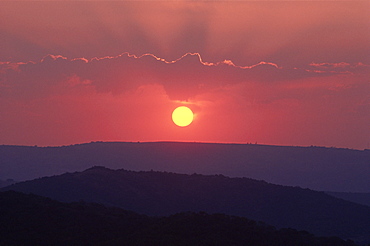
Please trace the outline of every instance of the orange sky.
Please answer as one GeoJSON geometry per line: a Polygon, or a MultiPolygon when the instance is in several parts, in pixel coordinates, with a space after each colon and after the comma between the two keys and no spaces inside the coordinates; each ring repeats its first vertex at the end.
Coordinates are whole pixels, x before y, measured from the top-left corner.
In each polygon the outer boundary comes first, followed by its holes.
{"type": "Polygon", "coordinates": [[[370,147],[370,123],[370,18],[368,14],[369,1],[329,2],[274,1],[270,2],[245,1],[209,2],[163,1],[123,2],[84,1],[72,2],[24,2],[0,1],[0,144],[49,145],[63,145],[94,141],[183,141],[259,143],[281,145],[310,145],[344,147],[361,149],[370,147]],[[195,120],[190,126],[182,128],[175,126],[171,120],[172,109],[181,105],[187,105],[196,113],[195,120]]]}

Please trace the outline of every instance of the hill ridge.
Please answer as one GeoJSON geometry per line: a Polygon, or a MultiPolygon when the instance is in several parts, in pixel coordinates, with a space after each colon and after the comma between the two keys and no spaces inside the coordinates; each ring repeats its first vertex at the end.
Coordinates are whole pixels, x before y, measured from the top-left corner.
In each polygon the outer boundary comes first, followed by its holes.
{"type": "Polygon", "coordinates": [[[121,168],[138,171],[143,170],[154,170],[180,173],[221,174],[231,177],[248,177],[259,180],[265,180],[271,183],[308,188],[316,190],[340,192],[369,192],[370,182],[368,175],[370,171],[370,151],[314,147],[295,147],[242,144],[225,144],[178,142],[150,142],[140,143],[118,142],[96,142],[62,147],[40,147],[0,146],[0,180],[13,179],[19,181],[34,179],[39,177],[62,174],[66,172],[81,171],[95,165],[102,165],[115,169],[121,168]]]}
{"type": "Polygon", "coordinates": [[[294,187],[273,184],[248,178],[232,178],[221,175],[183,174],[155,171],[134,171],[122,169],[115,170],[99,166],[87,169],[82,172],[66,173],[62,175],[47,177],[15,184],[2,189],[36,194],[52,198],[64,202],[83,201],[100,203],[109,206],[116,206],[143,214],[161,216],[187,211],[217,213],[246,217],[279,227],[288,227],[311,232],[317,235],[328,236],[339,236],[346,239],[360,239],[369,235],[370,221],[370,207],[353,203],[332,197],[322,192],[294,187]]]}

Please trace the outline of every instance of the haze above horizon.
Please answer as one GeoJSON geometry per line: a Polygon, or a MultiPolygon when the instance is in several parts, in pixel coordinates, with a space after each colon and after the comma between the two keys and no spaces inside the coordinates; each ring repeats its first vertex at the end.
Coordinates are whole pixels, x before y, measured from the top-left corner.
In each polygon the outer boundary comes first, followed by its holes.
{"type": "Polygon", "coordinates": [[[204,142],[221,143],[258,143],[287,146],[320,146],[357,149],[370,149],[370,103],[369,99],[370,83],[370,29],[369,1],[277,1],[269,2],[247,1],[205,2],[175,1],[116,1],[112,2],[98,1],[0,1],[0,15],[3,20],[0,24],[0,69],[0,144],[17,145],[59,146],[94,141],[156,141],[204,142]],[[195,115],[192,123],[185,127],[176,127],[171,118],[172,111],[179,106],[188,106],[195,115]]]}

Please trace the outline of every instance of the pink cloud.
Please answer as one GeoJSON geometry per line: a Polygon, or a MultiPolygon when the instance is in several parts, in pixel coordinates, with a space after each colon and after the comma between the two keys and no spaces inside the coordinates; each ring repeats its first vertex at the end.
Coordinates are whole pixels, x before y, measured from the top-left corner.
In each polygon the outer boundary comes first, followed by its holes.
{"type": "Polygon", "coordinates": [[[233,61],[227,60],[216,62],[204,61],[199,53],[188,53],[175,60],[170,61],[151,54],[146,54],[138,56],[127,53],[114,57],[92,58],[91,60],[80,58],[69,59],[59,55],[48,55],[39,62],[25,62],[15,63],[5,62],[1,64],[1,83],[3,88],[8,88],[8,95],[18,96],[22,98],[29,98],[43,96],[52,91],[53,86],[62,83],[71,77],[77,77],[84,81],[89,81],[89,85],[93,86],[99,92],[109,92],[115,94],[119,94],[129,90],[134,90],[144,84],[162,84],[171,98],[183,100],[217,87],[232,84],[254,81],[258,81],[262,83],[275,83],[280,81],[295,80],[312,77],[323,76],[328,76],[333,73],[353,73],[359,67],[370,68],[363,64],[352,65],[345,63],[338,63],[342,65],[314,64],[309,65],[315,69],[294,68],[296,69],[285,68],[270,62],[262,62],[252,65],[236,65],[233,61]]]}
{"type": "Polygon", "coordinates": [[[4,21],[0,28],[2,36],[1,46],[8,48],[0,50],[0,56],[12,61],[27,60],[39,60],[47,54],[62,54],[69,57],[85,57],[89,59],[93,57],[114,56],[126,51],[136,54],[152,53],[171,61],[188,52],[200,52],[206,61],[232,60],[236,64],[256,64],[261,61],[270,61],[285,67],[300,66],[314,62],[361,62],[369,64],[370,51],[368,44],[370,40],[369,28],[368,1],[332,2],[238,2],[230,3],[222,2],[144,2],[21,2],[1,2],[0,14],[4,21]]]}

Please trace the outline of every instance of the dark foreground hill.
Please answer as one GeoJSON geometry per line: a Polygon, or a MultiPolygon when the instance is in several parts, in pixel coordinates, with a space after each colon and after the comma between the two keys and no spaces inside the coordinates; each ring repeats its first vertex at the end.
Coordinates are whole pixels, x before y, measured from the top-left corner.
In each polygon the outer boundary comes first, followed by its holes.
{"type": "Polygon", "coordinates": [[[2,189],[3,190],[12,190],[49,197],[64,202],[83,201],[99,203],[110,206],[114,206],[148,215],[163,216],[186,211],[214,213],[224,213],[230,215],[241,216],[264,222],[280,228],[293,228],[301,230],[305,230],[320,236],[336,236],[346,239],[352,239],[358,241],[370,241],[370,207],[353,203],[332,197],[324,193],[296,187],[290,187],[271,184],[246,178],[230,178],[220,175],[205,176],[197,174],[190,175],[148,171],[137,172],[124,170],[113,170],[102,167],[94,167],[82,172],[68,173],[59,176],[49,177],[18,183],[2,189]]]}
{"type": "Polygon", "coordinates": [[[119,142],[113,143],[98,142],[94,143],[58,147],[0,146],[0,180],[13,179],[19,181],[29,180],[41,177],[61,174],[67,172],[82,171],[92,166],[104,166],[114,169],[124,169],[140,171],[149,170],[163,171],[180,173],[221,174],[231,177],[247,177],[281,185],[298,186],[323,191],[350,192],[370,192],[370,151],[315,147],[305,147],[273,146],[250,144],[228,144],[160,142],[154,143],[125,143],[119,142]]]}
{"type": "Polygon", "coordinates": [[[109,208],[96,204],[76,203],[70,204],[57,202],[46,198],[9,191],[0,193],[0,244],[9,246],[18,245],[128,245],[132,246],[141,245],[169,245],[173,246],[180,245],[219,245],[280,246],[351,246],[356,244],[352,242],[333,237],[329,238],[318,238],[306,232],[289,229],[283,229],[277,230],[273,227],[247,219],[219,214],[209,215],[205,213],[183,213],[165,217],[148,217],[116,208],[109,208]]]}

